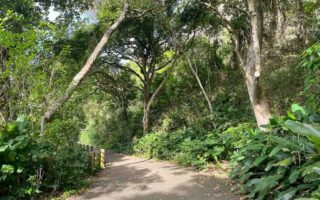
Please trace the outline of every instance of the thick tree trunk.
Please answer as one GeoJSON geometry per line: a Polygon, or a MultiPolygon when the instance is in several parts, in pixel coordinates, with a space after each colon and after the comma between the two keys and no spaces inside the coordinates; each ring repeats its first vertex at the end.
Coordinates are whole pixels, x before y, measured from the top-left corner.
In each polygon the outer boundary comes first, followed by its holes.
{"type": "Polygon", "coordinates": [[[173,70],[175,65],[176,59],[175,59],[172,66],[165,75],[161,82],[151,96],[150,97],[149,86],[147,87],[145,86],[144,102],[143,109],[144,107],[143,125],[143,133],[144,135],[148,133],[149,131],[149,122],[151,106],[154,101],[155,100],[157,95],[158,95],[169,77],[173,70]]]}
{"type": "Polygon", "coordinates": [[[261,15],[258,10],[258,0],[248,0],[248,7],[250,16],[251,28],[251,40],[248,52],[246,65],[244,67],[246,82],[250,99],[255,116],[258,126],[269,124],[269,120],[271,116],[270,109],[268,104],[267,99],[260,84],[261,64],[261,37],[262,33],[261,28],[262,24],[260,19],[261,15]]]}
{"type": "MultiPolygon", "coordinates": [[[[253,68],[255,64],[250,62],[251,63],[247,63],[245,75],[246,77],[246,83],[250,99],[255,116],[256,120],[258,126],[269,124],[269,120],[271,116],[269,105],[266,97],[263,92],[263,90],[259,84],[260,74],[259,70],[253,68]]],[[[251,59],[253,58],[251,54],[251,59]]]]}
{"type": "Polygon", "coordinates": [[[109,39],[112,34],[124,20],[128,10],[128,1],[124,0],[124,7],[122,12],[118,19],[117,19],[114,23],[106,32],[103,36],[99,43],[98,43],[90,57],[88,59],[86,63],[77,75],[74,77],[66,91],[64,95],[61,97],[49,107],[42,118],[41,123],[41,134],[45,133],[44,132],[45,126],[47,122],[51,120],[53,116],[61,107],[64,103],[68,101],[77,87],[85,77],[92,67],[92,66],[94,62],[97,58],[104,47],[107,43],[109,39]]]}
{"type": "Polygon", "coordinates": [[[260,0],[247,0],[248,9],[250,18],[251,32],[251,36],[247,51],[247,55],[243,56],[244,52],[242,51],[241,42],[237,31],[226,17],[225,17],[214,7],[208,3],[204,3],[207,7],[211,9],[217,14],[221,21],[224,25],[231,33],[232,40],[235,46],[235,52],[238,61],[243,70],[250,99],[255,116],[258,126],[264,125],[268,124],[271,115],[270,110],[267,99],[260,84],[261,64],[261,49],[262,43],[263,21],[262,10],[259,4],[260,0]]]}

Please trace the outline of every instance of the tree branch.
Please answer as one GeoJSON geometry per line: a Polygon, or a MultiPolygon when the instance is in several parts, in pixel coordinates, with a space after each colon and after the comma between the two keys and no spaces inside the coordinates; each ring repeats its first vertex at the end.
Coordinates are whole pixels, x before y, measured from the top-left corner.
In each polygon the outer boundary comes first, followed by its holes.
{"type": "Polygon", "coordinates": [[[100,41],[97,45],[85,64],[78,74],[74,77],[66,91],[64,95],[62,96],[55,102],[50,106],[44,114],[41,121],[41,136],[43,136],[45,127],[48,121],[52,119],[54,114],[60,109],[63,104],[69,100],[75,90],[85,77],[92,67],[92,66],[94,62],[100,54],[104,47],[107,43],[110,37],[119,26],[124,20],[128,11],[128,0],[124,0],[124,6],[121,14],[119,17],[113,24],[105,33],[100,41]]]}
{"type": "Polygon", "coordinates": [[[129,67],[123,66],[118,63],[115,63],[117,62],[110,63],[106,61],[106,63],[114,66],[120,69],[126,70],[128,71],[137,77],[144,83],[145,81],[139,74],[129,67]]]}

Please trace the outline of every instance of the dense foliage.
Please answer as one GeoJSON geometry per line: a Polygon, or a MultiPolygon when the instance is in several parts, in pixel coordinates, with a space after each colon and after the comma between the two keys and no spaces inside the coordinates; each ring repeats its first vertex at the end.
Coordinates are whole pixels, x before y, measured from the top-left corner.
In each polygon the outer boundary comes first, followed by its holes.
{"type": "Polygon", "coordinates": [[[63,188],[75,188],[88,173],[87,159],[88,155],[80,146],[75,143],[66,142],[62,137],[54,141],[62,143],[52,143],[52,140],[37,140],[38,134],[31,132],[30,123],[25,117],[20,117],[14,122],[9,123],[0,130],[0,160],[1,169],[0,173],[1,177],[1,188],[0,193],[3,199],[33,199],[38,196],[42,191],[49,191],[54,193],[59,191],[63,188]]]}
{"type": "Polygon", "coordinates": [[[230,128],[222,132],[216,131],[206,132],[202,129],[197,129],[189,128],[177,130],[173,132],[165,132],[167,133],[160,132],[152,133],[145,136],[138,140],[133,146],[133,153],[146,157],[159,159],[176,161],[176,162],[185,166],[191,166],[197,169],[205,168],[207,164],[214,162],[220,162],[218,161],[229,159],[232,154],[239,145],[246,141],[246,136],[241,131],[247,129],[251,126],[248,124],[243,124],[236,127],[230,128]]]}
{"type": "Polygon", "coordinates": [[[86,150],[80,147],[77,142],[88,144],[114,151],[176,162],[182,165],[202,169],[214,163],[230,162],[231,177],[239,187],[237,191],[253,199],[271,199],[320,198],[319,178],[320,164],[320,91],[320,59],[319,26],[320,0],[272,0],[210,0],[130,1],[126,12],[126,1],[112,0],[0,0],[0,199],[35,199],[45,196],[52,196],[64,190],[77,188],[88,174],[88,156],[86,150]],[[108,28],[119,19],[120,13],[124,13],[123,20],[111,29],[108,28]],[[103,36],[108,38],[103,45],[97,45],[103,36]],[[46,118],[48,111],[51,117],[46,118]]]}
{"type": "Polygon", "coordinates": [[[320,133],[319,124],[310,124],[310,121],[304,123],[298,122],[294,115],[288,115],[290,116],[278,119],[272,119],[267,132],[256,130],[247,138],[247,142],[240,146],[238,151],[232,157],[233,169],[231,173],[231,177],[241,183],[240,191],[247,193],[249,198],[258,199],[265,199],[266,197],[274,199],[291,199],[294,197],[308,197],[319,198],[319,164],[320,158],[319,149],[320,133]]]}

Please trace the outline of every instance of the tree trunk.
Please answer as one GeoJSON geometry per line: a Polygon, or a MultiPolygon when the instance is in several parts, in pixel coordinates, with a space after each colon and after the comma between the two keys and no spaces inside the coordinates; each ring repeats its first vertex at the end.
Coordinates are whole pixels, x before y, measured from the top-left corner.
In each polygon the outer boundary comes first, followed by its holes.
{"type": "Polygon", "coordinates": [[[146,102],[145,101],[143,106],[144,106],[143,124],[143,133],[144,135],[148,133],[149,131],[149,122],[150,112],[150,108],[148,107],[148,103],[146,102]]]}
{"type": "Polygon", "coordinates": [[[305,17],[303,9],[303,4],[302,0],[297,0],[297,7],[296,11],[297,23],[297,32],[298,30],[297,37],[300,44],[301,49],[305,49],[308,45],[307,33],[306,30],[305,17]]]}
{"type": "Polygon", "coordinates": [[[258,126],[269,124],[269,120],[271,116],[270,109],[268,104],[267,99],[260,84],[261,64],[261,37],[262,33],[261,28],[262,26],[260,16],[261,18],[261,13],[259,13],[258,8],[257,0],[248,0],[248,7],[250,16],[251,30],[251,41],[249,46],[246,65],[244,67],[246,82],[250,99],[255,116],[258,126]]]}
{"type": "Polygon", "coordinates": [[[144,83],[143,92],[143,135],[147,134],[149,130],[149,124],[150,110],[150,106],[149,108],[148,104],[150,100],[150,89],[149,91],[150,85],[150,83],[147,79],[144,83]]]}
{"type": "Polygon", "coordinates": [[[285,15],[283,14],[281,6],[281,2],[280,0],[276,0],[276,18],[276,22],[275,37],[275,44],[278,45],[282,43],[283,35],[283,31],[285,19],[285,15]]]}
{"type": "Polygon", "coordinates": [[[41,135],[43,135],[45,127],[46,124],[52,119],[54,114],[59,110],[64,103],[68,101],[77,87],[82,81],[90,70],[91,69],[94,62],[97,58],[104,47],[107,43],[109,39],[112,34],[124,20],[128,10],[128,1],[124,0],[124,5],[123,10],[120,16],[106,32],[103,36],[102,38],[95,48],[93,52],[88,59],[86,63],[77,75],[74,77],[66,91],[64,95],[61,97],[49,107],[42,118],[41,123],[41,135]]]}
{"type": "MultiPolygon", "coordinates": [[[[211,101],[205,89],[202,84],[200,79],[197,73],[193,67],[191,62],[189,58],[190,57],[186,57],[189,64],[189,67],[194,75],[204,96],[207,102],[210,113],[210,116],[211,114],[213,118],[214,112],[212,106],[211,101]]],[[[215,124],[213,121],[212,123],[215,128],[215,124]]]]}
{"type": "Polygon", "coordinates": [[[270,10],[269,17],[271,18],[270,27],[270,33],[267,35],[270,35],[270,39],[269,42],[271,47],[275,45],[277,46],[281,45],[283,37],[283,29],[285,20],[285,16],[283,12],[282,11],[282,5],[281,0],[275,0],[271,2],[272,9],[270,10]]]}
{"type": "Polygon", "coordinates": [[[143,126],[143,133],[144,135],[148,133],[149,129],[149,122],[151,106],[154,101],[156,97],[160,92],[170,75],[175,67],[176,59],[173,62],[172,66],[165,75],[161,82],[151,96],[150,97],[149,86],[147,88],[145,85],[144,103],[144,107],[143,126]]]}
{"type": "Polygon", "coordinates": [[[247,49],[247,53],[245,57],[243,55],[242,46],[239,35],[229,20],[225,17],[216,9],[212,5],[208,3],[203,3],[208,7],[212,9],[218,16],[221,20],[224,25],[231,33],[232,40],[234,44],[235,48],[235,52],[238,61],[243,70],[250,99],[255,116],[258,126],[269,124],[269,120],[271,115],[270,110],[267,99],[260,84],[261,64],[261,51],[262,41],[263,23],[262,8],[257,4],[261,1],[257,0],[247,0],[247,2],[250,19],[251,30],[250,41],[247,49]],[[246,58],[246,61],[243,59],[246,58]]]}
{"type": "Polygon", "coordinates": [[[125,97],[122,97],[121,106],[121,108],[122,118],[125,123],[127,123],[129,119],[128,116],[127,107],[128,109],[128,107],[125,97]]]}

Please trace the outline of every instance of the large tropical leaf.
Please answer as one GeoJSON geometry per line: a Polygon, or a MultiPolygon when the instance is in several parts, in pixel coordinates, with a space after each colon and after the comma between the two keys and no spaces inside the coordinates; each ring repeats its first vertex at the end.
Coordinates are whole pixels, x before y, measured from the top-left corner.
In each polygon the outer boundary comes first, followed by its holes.
{"type": "Polygon", "coordinates": [[[317,148],[320,153],[320,129],[319,125],[313,124],[306,124],[289,120],[285,122],[285,124],[292,132],[308,137],[310,140],[311,141],[317,145],[317,148]]]}

